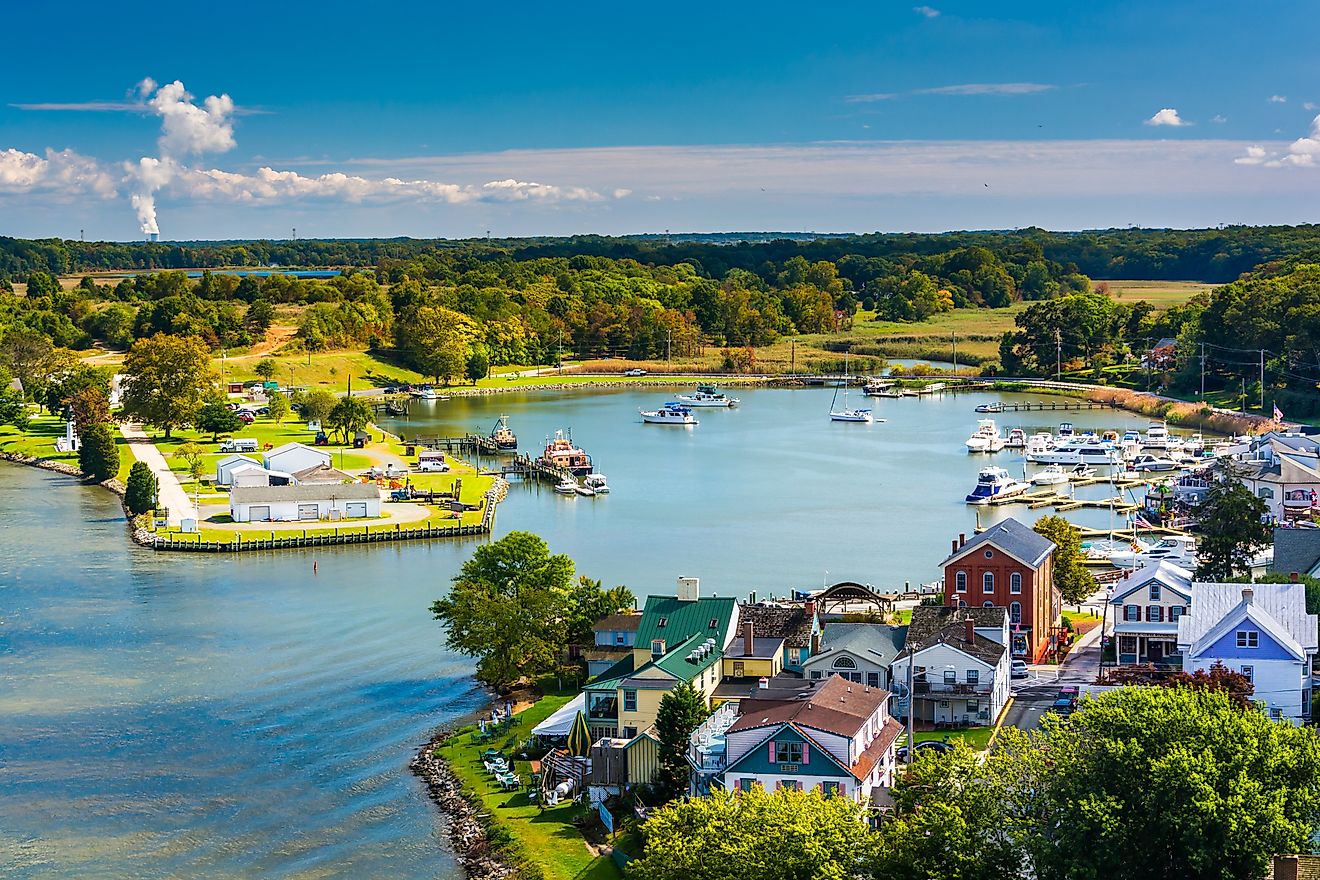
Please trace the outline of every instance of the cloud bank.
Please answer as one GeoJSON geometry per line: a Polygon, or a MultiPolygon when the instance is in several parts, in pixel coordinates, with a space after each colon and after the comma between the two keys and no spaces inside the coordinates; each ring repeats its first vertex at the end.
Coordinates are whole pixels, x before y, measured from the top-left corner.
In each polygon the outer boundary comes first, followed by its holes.
{"type": "Polygon", "coordinates": [[[1005,83],[970,83],[918,89],[899,92],[860,94],[848,95],[843,98],[846,103],[868,103],[891,100],[906,96],[940,95],[945,96],[1011,96],[1036,94],[1057,89],[1058,85],[1028,82],[1009,82],[1005,83]]]}

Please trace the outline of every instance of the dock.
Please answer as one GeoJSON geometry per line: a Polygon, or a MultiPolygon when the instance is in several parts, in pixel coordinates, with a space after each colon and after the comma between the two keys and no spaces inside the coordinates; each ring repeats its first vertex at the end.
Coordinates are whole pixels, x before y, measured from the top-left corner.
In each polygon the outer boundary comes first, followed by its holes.
{"type": "Polygon", "coordinates": [[[1017,403],[1003,403],[995,404],[996,408],[987,412],[988,415],[997,412],[1038,411],[1071,411],[1109,409],[1117,409],[1115,405],[1110,403],[1076,399],[1067,399],[1060,401],[1033,401],[1017,403]]]}
{"type": "Polygon", "coordinates": [[[442,449],[450,454],[498,455],[503,452],[493,440],[487,436],[469,433],[461,437],[418,437],[402,441],[407,446],[419,446],[436,450],[442,449]]]}
{"type": "Polygon", "coordinates": [[[526,454],[519,454],[501,467],[501,474],[506,478],[516,476],[526,479],[552,481],[556,484],[565,480],[577,480],[569,469],[547,464],[526,454]]]}

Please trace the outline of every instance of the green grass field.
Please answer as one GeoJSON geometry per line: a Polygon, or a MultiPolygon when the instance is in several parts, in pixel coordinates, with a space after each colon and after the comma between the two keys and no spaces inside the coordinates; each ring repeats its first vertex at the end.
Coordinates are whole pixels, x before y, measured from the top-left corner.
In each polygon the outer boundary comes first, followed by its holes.
{"type": "Polygon", "coordinates": [[[1151,303],[1157,311],[1163,311],[1174,305],[1182,304],[1196,294],[1213,290],[1217,285],[1186,281],[1105,281],[1095,280],[1096,285],[1106,285],[1111,297],[1121,302],[1129,302],[1143,300],[1151,303]]]}
{"type": "MultiPolygon", "coordinates": [[[[915,732],[914,737],[917,742],[934,741],[947,741],[951,743],[961,741],[973,750],[982,751],[986,749],[996,729],[992,726],[966,728],[955,730],[921,731],[915,732]]],[[[900,735],[899,745],[906,741],[906,736],[900,735]]]]}
{"type": "MultiPolygon", "coordinates": [[[[65,422],[62,418],[46,415],[39,415],[31,418],[25,431],[6,425],[0,425],[0,452],[16,453],[25,456],[62,462],[78,467],[78,456],[77,452],[60,453],[55,450],[56,440],[65,435],[65,422]]],[[[115,431],[114,435],[120,450],[120,468],[117,476],[120,481],[126,480],[134,459],[122,435],[115,431]]]]}

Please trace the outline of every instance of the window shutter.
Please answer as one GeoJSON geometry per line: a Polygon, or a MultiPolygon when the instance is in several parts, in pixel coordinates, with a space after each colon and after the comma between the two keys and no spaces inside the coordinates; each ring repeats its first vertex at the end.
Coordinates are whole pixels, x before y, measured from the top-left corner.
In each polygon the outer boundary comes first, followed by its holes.
{"type": "Polygon", "coordinates": [[[808,744],[804,742],[802,745],[802,762],[804,765],[810,763],[809,752],[809,748],[808,744]]]}
{"type": "Polygon", "coordinates": [[[776,744],[772,739],[769,743],[769,761],[774,764],[776,760],[776,744]]]}

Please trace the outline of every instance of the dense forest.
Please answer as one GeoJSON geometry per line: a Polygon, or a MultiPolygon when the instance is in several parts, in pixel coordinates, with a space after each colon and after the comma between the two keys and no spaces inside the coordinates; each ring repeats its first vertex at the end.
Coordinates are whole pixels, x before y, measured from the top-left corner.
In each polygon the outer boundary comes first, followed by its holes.
{"type": "Polygon", "coordinates": [[[720,278],[734,268],[760,274],[766,264],[782,265],[794,257],[837,263],[846,258],[901,266],[968,248],[985,248],[1001,258],[1024,249],[1093,279],[1189,280],[1224,284],[1265,263],[1320,261],[1320,226],[1276,227],[1235,227],[1197,230],[1118,229],[1055,233],[1033,228],[1014,231],[917,234],[812,235],[786,232],[772,239],[768,233],[614,237],[594,236],[492,240],[346,239],[323,241],[250,241],[162,243],[0,239],[0,278],[21,279],[37,269],[59,274],[85,271],[277,266],[290,267],[376,267],[394,261],[408,262],[441,253],[460,253],[476,259],[522,261],[544,257],[594,256],[659,265],[692,264],[704,276],[720,278]]]}

